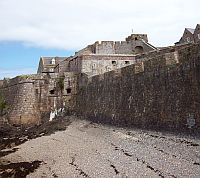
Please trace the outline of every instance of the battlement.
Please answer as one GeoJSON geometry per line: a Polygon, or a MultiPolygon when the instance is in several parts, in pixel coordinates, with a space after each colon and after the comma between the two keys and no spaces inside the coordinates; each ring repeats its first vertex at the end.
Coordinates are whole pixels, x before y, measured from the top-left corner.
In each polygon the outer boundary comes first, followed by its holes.
{"type": "MultiPolygon", "coordinates": [[[[1,88],[4,88],[9,87],[15,85],[26,83],[32,83],[36,80],[44,80],[46,78],[46,74],[44,74],[40,73],[42,74],[37,74],[23,75],[17,76],[13,78],[9,79],[5,79],[2,81],[3,85],[2,83],[1,88]]],[[[53,75],[52,73],[51,75],[53,75]]],[[[55,73],[54,75],[56,75],[55,73]]]]}
{"type": "Polygon", "coordinates": [[[148,38],[146,34],[132,34],[126,38],[125,41],[96,41],[94,44],[90,45],[75,53],[75,57],[76,56],[84,54],[130,54],[148,52],[156,49],[155,47],[149,44],[148,43],[148,38]]]}
{"type": "Polygon", "coordinates": [[[144,40],[146,42],[148,42],[148,39],[147,34],[132,34],[126,38],[127,43],[128,42],[131,41],[144,40]]]}

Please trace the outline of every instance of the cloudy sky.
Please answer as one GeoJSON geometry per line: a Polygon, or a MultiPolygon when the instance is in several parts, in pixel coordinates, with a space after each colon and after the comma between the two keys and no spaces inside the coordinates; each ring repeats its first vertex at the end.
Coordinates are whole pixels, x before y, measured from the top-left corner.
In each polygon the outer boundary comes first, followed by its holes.
{"type": "Polygon", "coordinates": [[[0,0],[0,78],[13,76],[24,73],[32,73],[36,72],[38,61],[40,56],[67,56],[72,54],[76,51],[85,46],[96,41],[107,40],[122,40],[132,32],[137,33],[148,33],[150,43],[156,46],[164,46],[173,45],[174,42],[178,41],[185,27],[189,27],[194,28],[200,21],[200,15],[199,10],[200,4],[199,0],[121,0],[0,0]]]}

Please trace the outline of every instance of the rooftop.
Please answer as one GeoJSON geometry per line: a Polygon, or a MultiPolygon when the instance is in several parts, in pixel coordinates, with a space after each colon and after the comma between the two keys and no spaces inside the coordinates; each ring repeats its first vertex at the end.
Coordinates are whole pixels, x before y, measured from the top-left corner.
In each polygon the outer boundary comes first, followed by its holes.
{"type": "Polygon", "coordinates": [[[187,30],[193,34],[194,34],[195,29],[190,28],[186,28],[186,30],[187,30]]]}

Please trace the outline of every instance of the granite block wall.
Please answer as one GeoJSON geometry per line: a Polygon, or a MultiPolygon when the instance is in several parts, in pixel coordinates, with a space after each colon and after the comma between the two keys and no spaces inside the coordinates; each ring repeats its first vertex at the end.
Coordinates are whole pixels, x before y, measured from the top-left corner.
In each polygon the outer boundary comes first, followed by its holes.
{"type": "Polygon", "coordinates": [[[31,79],[17,77],[7,83],[0,90],[0,91],[3,95],[6,101],[8,108],[7,119],[8,117],[8,122],[13,125],[21,125],[19,124],[29,125],[36,124],[40,122],[40,114],[37,101],[35,95],[34,81],[31,79]]]}
{"type": "Polygon", "coordinates": [[[0,94],[4,97],[7,106],[6,111],[3,116],[0,116],[0,125],[2,125],[5,120],[10,124],[15,125],[34,125],[40,123],[44,119],[48,119],[50,112],[58,110],[61,108],[65,107],[65,109],[70,109],[70,100],[72,95],[76,95],[76,86],[77,82],[75,73],[66,72],[60,77],[58,73],[52,74],[42,74],[19,76],[9,80],[4,80],[2,85],[0,88],[0,94]]]}
{"type": "Polygon", "coordinates": [[[83,116],[87,119],[95,121],[113,124],[122,126],[123,125],[132,127],[136,127],[148,129],[155,129],[185,132],[196,132],[200,133],[200,60],[200,44],[190,46],[169,49],[138,57],[137,63],[114,71],[108,72],[102,75],[91,77],[86,83],[86,84],[79,87],[76,99],[76,105],[75,109],[77,114],[83,116]]]}

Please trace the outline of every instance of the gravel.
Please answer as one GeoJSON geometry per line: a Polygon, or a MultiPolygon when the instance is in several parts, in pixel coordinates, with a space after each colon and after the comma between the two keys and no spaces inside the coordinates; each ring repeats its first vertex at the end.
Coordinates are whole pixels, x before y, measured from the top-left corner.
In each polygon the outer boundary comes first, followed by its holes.
{"type": "Polygon", "coordinates": [[[53,178],[57,177],[64,178],[82,177],[99,178],[105,178],[118,177],[122,178],[129,177],[181,177],[200,178],[200,140],[197,138],[193,138],[164,133],[147,131],[136,129],[126,129],[92,123],[88,121],[73,118],[70,125],[63,131],[59,131],[47,136],[43,136],[29,140],[22,144],[13,148],[15,152],[11,150],[9,154],[1,158],[5,161],[12,163],[16,163],[25,162],[32,163],[37,160],[40,161],[40,166],[29,174],[26,177],[33,178],[53,178]]]}

